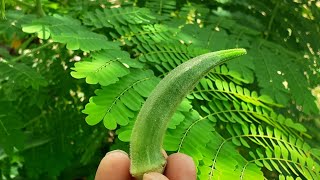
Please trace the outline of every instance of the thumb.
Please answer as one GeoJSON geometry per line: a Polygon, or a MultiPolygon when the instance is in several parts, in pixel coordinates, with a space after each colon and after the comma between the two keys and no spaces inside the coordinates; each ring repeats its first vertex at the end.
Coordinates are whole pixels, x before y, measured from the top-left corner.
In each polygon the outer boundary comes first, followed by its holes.
{"type": "Polygon", "coordinates": [[[143,179],[144,180],[170,180],[162,174],[154,172],[150,172],[152,173],[148,173],[144,174],[143,179]]]}

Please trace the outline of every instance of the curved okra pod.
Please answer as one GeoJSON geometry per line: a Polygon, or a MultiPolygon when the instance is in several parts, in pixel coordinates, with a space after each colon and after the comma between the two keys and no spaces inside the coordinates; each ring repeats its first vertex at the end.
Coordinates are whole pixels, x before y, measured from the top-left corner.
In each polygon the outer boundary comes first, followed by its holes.
{"type": "Polygon", "coordinates": [[[202,77],[206,75],[213,68],[233,58],[246,54],[246,49],[231,49],[229,50],[225,50],[204,54],[196,57],[178,66],[162,79],[152,92],[142,107],[138,115],[132,131],[130,145],[131,167],[130,171],[133,176],[141,179],[144,173],[149,172],[163,172],[166,164],[166,160],[162,152],[162,145],[165,132],[169,121],[173,115],[177,107],[185,96],[192,90],[202,77]]]}

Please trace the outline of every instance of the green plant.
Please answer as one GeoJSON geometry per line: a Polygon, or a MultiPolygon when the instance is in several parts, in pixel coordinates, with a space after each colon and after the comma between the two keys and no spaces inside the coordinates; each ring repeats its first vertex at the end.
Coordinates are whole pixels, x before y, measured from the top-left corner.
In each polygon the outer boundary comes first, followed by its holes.
{"type": "Polygon", "coordinates": [[[319,179],[319,140],[318,129],[319,110],[310,91],[320,83],[319,68],[319,5],[318,1],[235,0],[203,1],[165,0],[146,0],[105,2],[95,1],[23,1],[7,0],[6,5],[6,19],[0,22],[0,167],[1,178],[21,177],[25,179],[70,179],[77,177],[93,175],[102,152],[116,148],[128,151],[128,145],[135,120],[146,99],[163,77],[180,64],[202,54],[223,49],[242,47],[248,50],[247,55],[217,67],[208,73],[181,103],[169,123],[165,136],[163,147],[168,153],[181,152],[191,155],[196,164],[199,179],[291,179],[319,179]],[[91,169],[79,174],[74,174],[78,168],[91,169]],[[81,111],[86,114],[85,121],[94,127],[85,125],[81,111]]]}

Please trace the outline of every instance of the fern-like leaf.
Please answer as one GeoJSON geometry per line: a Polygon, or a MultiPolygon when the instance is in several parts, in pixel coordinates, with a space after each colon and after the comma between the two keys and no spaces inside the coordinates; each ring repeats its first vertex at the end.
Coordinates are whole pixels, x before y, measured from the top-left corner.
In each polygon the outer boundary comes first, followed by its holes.
{"type": "Polygon", "coordinates": [[[21,25],[29,22],[35,19],[37,17],[34,15],[27,14],[29,15],[24,14],[20,11],[15,11],[9,10],[7,11],[6,12],[6,20],[2,20],[0,24],[0,34],[5,34],[3,33],[10,32],[21,31],[21,25]]]}
{"type": "Polygon", "coordinates": [[[211,142],[209,142],[205,148],[204,153],[204,161],[203,159],[204,164],[199,167],[200,172],[203,179],[237,179],[241,180],[260,179],[260,180],[265,179],[262,172],[260,167],[255,164],[250,164],[246,166],[246,170],[242,168],[246,165],[247,160],[240,155],[233,143],[226,139],[222,137],[217,133],[215,132],[211,142]],[[246,175],[242,177],[241,175],[246,175]]]}
{"type": "Polygon", "coordinates": [[[137,70],[124,77],[120,79],[117,83],[107,86],[106,86],[101,89],[96,91],[96,96],[92,97],[83,112],[88,115],[86,118],[87,123],[90,125],[94,125],[98,123],[103,120],[105,127],[109,129],[115,129],[118,124],[122,126],[127,125],[130,119],[134,117],[136,113],[140,108],[142,103],[144,102],[144,98],[147,97],[152,90],[159,81],[159,79],[155,77],[151,71],[145,71],[137,70]]]}
{"type": "Polygon", "coordinates": [[[4,149],[6,153],[10,155],[14,153],[15,148],[20,150],[24,147],[25,143],[26,137],[22,130],[21,131],[23,124],[20,117],[13,113],[13,111],[9,111],[7,110],[11,110],[15,107],[12,107],[10,102],[2,101],[0,101],[0,137],[1,135],[0,142],[0,147],[4,149]]]}
{"type": "Polygon", "coordinates": [[[175,9],[176,11],[177,1],[173,0],[148,0],[145,6],[150,9],[157,13],[158,14],[164,16],[169,16],[175,9]]]}
{"type": "Polygon", "coordinates": [[[191,46],[187,46],[186,44],[182,44],[178,42],[174,42],[176,43],[161,43],[143,44],[139,45],[135,50],[136,51],[136,55],[141,62],[156,63],[154,64],[160,65],[166,63],[169,65],[165,65],[171,67],[168,71],[172,70],[173,68],[190,59],[196,56],[209,52],[209,51],[205,49],[195,48],[191,46]]]}
{"type": "Polygon", "coordinates": [[[126,27],[118,28],[116,29],[120,36],[116,34],[112,33],[111,34],[114,39],[124,43],[128,45],[139,44],[144,43],[142,44],[147,44],[157,42],[155,43],[177,41],[173,39],[172,40],[172,36],[176,34],[177,29],[172,29],[167,26],[159,24],[154,24],[152,25],[148,25],[136,26],[130,25],[126,27]]]}
{"type": "Polygon", "coordinates": [[[82,17],[84,25],[93,26],[97,28],[108,27],[117,27],[121,25],[136,24],[148,24],[152,23],[155,19],[155,17],[151,14],[149,9],[145,8],[131,7],[126,7],[122,8],[118,8],[104,9],[103,11],[98,9],[93,12],[88,12],[82,17]]]}
{"type": "Polygon", "coordinates": [[[84,51],[92,51],[96,50],[113,48],[116,49],[119,44],[110,42],[105,36],[100,34],[94,33],[88,30],[83,26],[82,26],[78,20],[66,17],[55,15],[53,16],[48,16],[40,18],[41,19],[34,20],[30,23],[24,24],[22,30],[27,33],[36,33],[40,39],[47,39],[50,37],[54,42],[58,42],[67,44],[67,48],[71,50],[76,50],[80,49],[84,51]]]}
{"type": "Polygon", "coordinates": [[[257,164],[258,166],[265,167],[271,171],[276,170],[281,174],[285,172],[291,174],[298,176],[301,174],[307,179],[318,179],[320,175],[320,167],[318,163],[315,159],[315,155],[312,154],[310,146],[302,140],[291,135],[286,135],[281,131],[275,128],[268,126],[266,129],[260,126],[256,127],[256,125],[252,124],[249,126],[246,124],[242,126],[242,131],[239,131],[239,126],[235,125],[227,127],[228,131],[232,136],[229,140],[232,140],[233,143],[238,146],[241,145],[247,146],[248,142],[249,141],[263,147],[263,150],[258,148],[254,151],[250,151],[249,154],[253,160],[249,160],[243,168],[245,169],[248,164],[253,163],[257,164]]]}
{"type": "Polygon", "coordinates": [[[22,63],[9,63],[5,61],[0,61],[0,73],[1,71],[0,78],[0,82],[7,82],[12,88],[15,86],[21,86],[25,88],[32,87],[33,89],[37,90],[42,86],[47,86],[47,81],[37,72],[33,69],[26,65],[22,63]]]}
{"type": "Polygon", "coordinates": [[[121,77],[129,74],[129,68],[140,68],[143,66],[136,61],[131,60],[129,54],[124,51],[113,49],[105,50],[92,54],[92,61],[82,61],[75,63],[75,67],[71,69],[74,70],[71,74],[74,78],[86,78],[86,82],[89,84],[95,84],[99,83],[100,85],[105,86],[112,84],[118,81],[120,76],[121,77]]]}
{"type": "Polygon", "coordinates": [[[235,85],[231,82],[227,83],[216,78],[215,83],[215,87],[210,83],[203,83],[195,88],[199,90],[194,91],[194,97],[201,100],[205,100],[210,101],[205,106],[201,106],[202,110],[208,114],[211,118],[210,119],[215,122],[218,120],[228,122],[243,124],[244,121],[252,123],[253,122],[261,123],[262,122],[273,125],[273,126],[293,134],[302,133],[307,136],[305,127],[298,123],[294,123],[292,119],[283,117],[282,115],[278,115],[270,109],[270,105],[275,105],[268,97],[264,96],[260,96],[260,98],[256,92],[250,92],[249,90],[238,85],[235,85]],[[232,106],[229,105],[232,103],[232,106]]]}
{"type": "Polygon", "coordinates": [[[307,79],[303,73],[304,72],[299,71],[299,66],[294,59],[295,57],[291,57],[285,54],[285,53],[280,56],[265,49],[260,49],[262,50],[257,50],[259,55],[258,58],[262,61],[263,66],[261,66],[261,62],[255,61],[255,69],[258,71],[257,76],[259,84],[262,88],[262,93],[267,94],[279,102],[283,104],[287,104],[289,100],[289,93],[291,93],[297,105],[303,105],[304,109],[301,109],[306,113],[315,113],[319,111],[314,103],[315,99],[312,95],[310,91],[305,87],[308,87],[307,79]],[[279,57],[286,57],[286,62],[279,57]],[[287,63],[290,62],[290,65],[287,63]]]}
{"type": "MultiPolygon", "coordinates": [[[[208,116],[201,117],[194,109],[193,111],[184,113],[185,119],[176,129],[172,130],[169,129],[166,134],[164,144],[164,148],[168,151],[176,151],[185,153],[191,156],[195,162],[198,168],[198,177],[201,179],[226,179],[232,177],[237,179],[241,174],[241,168],[246,162],[244,158],[235,150],[234,145],[230,142],[225,143],[224,139],[216,132],[214,130],[213,126],[214,126],[213,122],[209,120],[208,116]],[[224,144],[219,148],[220,143],[224,144]],[[219,153],[219,157],[215,155],[219,153]],[[211,166],[214,162],[215,166],[211,166]]],[[[258,166],[255,165],[248,167],[248,176],[255,177],[255,179],[263,178],[262,174],[258,166]]]]}
{"type": "Polygon", "coordinates": [[[314,99],[309,89],[304,87],[310,86],[306,76],[301,70],[308,71],[308,64],[301,54],[289,51],[280,45],[266,41],[260,38],[258,32],[239,24],[240,23],[227,18],[217,17],[211,17],[211,22],[215,25],[202,28],[195,28],[197,25],[187,25],[183,27],[180,36],[185,42],[191,42],[192,44],[213,50],[229,48],[236,46],[248,48],[248,55],[228,63],[229,67],[233,71],[241,73],[249,82],[253,82],[253,70],[257,77],[259,85],[262,88],[261,93],[269,96],[278,103],[285,105],[293,101],[304,109],[298,108],[307,114],[313,114],[318,112],[314,99]],[[231,34],[226,33],[232,28],[231,34]],[[185,33],[189,36],[184,36],[185,33]],[[227,41],[223,39],[228,39],[227,41]]]}

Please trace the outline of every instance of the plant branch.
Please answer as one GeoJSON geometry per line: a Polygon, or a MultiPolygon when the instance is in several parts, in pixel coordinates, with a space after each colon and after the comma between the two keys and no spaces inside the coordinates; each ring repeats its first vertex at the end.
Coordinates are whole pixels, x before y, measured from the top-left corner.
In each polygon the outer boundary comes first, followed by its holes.
{"type": "Polygon", "coordinates": [[[42,45],[34,49],[33,49],[29,52],[25,54],[23,54],[15,58],[11,59],[12,62],[16,62],[29,55],[30,54],[35,53],[35,52],[47,47],[53,44],[53,42],[49,42],[47,43],[42,45]]]}

